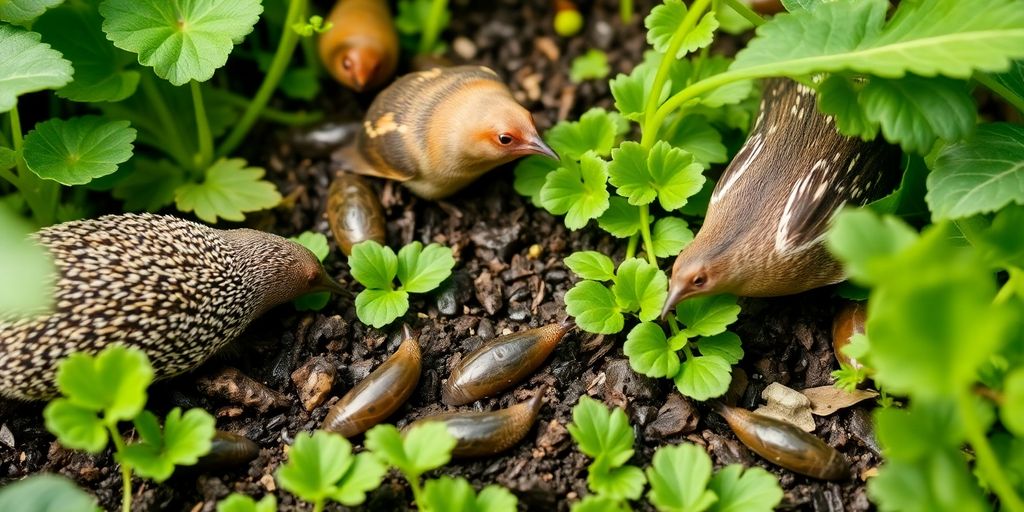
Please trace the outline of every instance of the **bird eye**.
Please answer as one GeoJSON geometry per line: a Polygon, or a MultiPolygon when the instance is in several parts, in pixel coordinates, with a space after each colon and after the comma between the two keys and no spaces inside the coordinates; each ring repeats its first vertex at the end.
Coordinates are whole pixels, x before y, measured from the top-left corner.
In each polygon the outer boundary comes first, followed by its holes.
{"type": "Polygon", "coordinates": [[[346,70],[350,70],[352,66],[352,62],[350,58],[347,57],[343,59],[342,64],[343,68],[346,70]]]}
{"type": "Polygon", "coordinates": [[[699,288],[704,286],[706,282],[706,278],[703,274],[699,274],[692,279],[692,282],[693,286],[699,288]]]}
{"type": "Polygon", "coordinates": [[[503,133],[498,136],[498,140],[500,144],[504,145],[508,145],[512,143],[513,141],[513,137],[509,134],[507,133],[503,133]]]}

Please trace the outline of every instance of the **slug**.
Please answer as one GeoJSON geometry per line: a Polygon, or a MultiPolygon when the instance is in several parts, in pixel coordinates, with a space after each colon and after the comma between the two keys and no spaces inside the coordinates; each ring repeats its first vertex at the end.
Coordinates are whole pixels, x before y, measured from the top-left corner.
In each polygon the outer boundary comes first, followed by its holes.
{"type": "Polygon", "coordinates": [[[509,449],[525,437],[536,420],[547,386],[542,386],[532,398],[504,409],[488,412],[460,412],[440,414],[422,418],[410,424],[408,428],[425,422],[436,421],[445,423],[448,430],[456,439],[457,443],[451,455],[457,457],[479,457],[493,455],[509,449]]]}
{"type": "Polygon", "coordinates": [[[204,470],[219,470],[244,465],[256,458],[259,452],[259,447],[255,442],[243,436],[225,431],[217,430],[212,440],[210,451],[198,460],[195,467],[204,470]]]}
{"type": "Polygon", "coordinates": [[[547,358],[564,335],[572,326],[571,321],[560,324],[552,324],[542,327],[498,337],[465,356],[452,371],[442,390],[442,402],[448,405],[463,405],[500,392],[518,383],[538,368],[547,358]]]}
{"type": "Polygon", "coordinates": [[[827,480],[842,480],[850,478],[850,464],[846,457],[817,437],[781,420],[753,413],[743,409],[716,403],[712,405],[718,414],[722,416],[743,444],[772,463],[795,472],[815,478],[827,480]]]}
{"type": "Polygon", "coordinates": [[[336,242],[345,255],[351,255],[352,246],[363,241],[373,240],[384,245],[386,235],[384,214],[380,200],[373,188],[362,177],[349,173],[338,173],[330,185],[326,209],[328,222],[336,242]]]}
{"type": "Polygon", "coordinates": [[[337,433],[345,437],[355,436],[383,421],[396,411],[411,395],[418,383],[421,373],[421,356],[418,337],[414,337],[407,326],[403,326],[404,340],[395,353],[363,380],[354,387],[332,406],[321,427],[324,430],[337,433]]]}

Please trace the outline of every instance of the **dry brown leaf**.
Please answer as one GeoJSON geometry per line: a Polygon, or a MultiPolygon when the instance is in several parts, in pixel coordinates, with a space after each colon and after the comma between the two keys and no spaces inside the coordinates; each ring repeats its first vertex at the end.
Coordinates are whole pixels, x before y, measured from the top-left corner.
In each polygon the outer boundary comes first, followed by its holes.
{"type": "Polygon", "coordinates": [[[814,415],[823,416],[829,415],[841,409],[849,407],[867,399],[877,397],[878,393],[874,391],[856,389],[851,393],[832,386],[822,386],[820,387],[810,388],[804,389],[801,393],[809,399],[811,403],[811,411],[814,415]]]}

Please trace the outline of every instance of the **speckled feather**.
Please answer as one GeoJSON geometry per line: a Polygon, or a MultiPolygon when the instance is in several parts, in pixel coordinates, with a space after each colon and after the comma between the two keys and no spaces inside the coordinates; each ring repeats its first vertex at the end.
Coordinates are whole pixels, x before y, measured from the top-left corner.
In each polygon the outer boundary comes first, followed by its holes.
{"type": "Polygon", "coordinates": [[[302,266],[306,250],[280,237],[250,230],[223,231],[172,217],[146,214],[111,216],[62,224],[41,230],[33,237],[51,252],[57,265],[56,300],[52,313],[27,319],[0,321],[0,395],[30,400],[49,398],[56,393],[54,378],[58,362],[74,351],[96,353],[111,344],[120,343],[142,349],[149,355],[158,378],[169,377],[193,368],[240,334],[251,320],[292,293],[285,288],[298,286],[287,275],[302,266]]]}
{"type": "Polygon", "coordinates": [[[834,283],[844,279],[841,267],[827,252],[822,240],[833,215],[845,205],[859,206],[874,200],[891,191],[898,177],[899,151],[880,140],[868,142],[839,135],[832,118],[816,110],[814,90],[787,78],[766,81],[760,112],[748,139],[721,177],[713,193],[704,224],[692,243],[679,256],[680,262],[702,261],[720,276],[713,292],[727,292],[747,296],[770,296],[790,294],[834,283]]]}

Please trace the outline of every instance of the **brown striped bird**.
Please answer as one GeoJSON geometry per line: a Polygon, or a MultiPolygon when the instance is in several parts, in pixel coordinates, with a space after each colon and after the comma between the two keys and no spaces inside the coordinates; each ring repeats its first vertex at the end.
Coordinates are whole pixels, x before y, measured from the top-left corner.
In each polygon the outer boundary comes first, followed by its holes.
{"type": "Polygon", "coordinates": [[[391,12],[385,0],[339,0],[330,13],[327,21],[334,25],[319,38],[319,54],[324,65],[334,78],[347,87],[358,92],[373,90],[383,86],[393,77],[397,66],[399,50],[398,38],[391,12]]]}
{"type": "Polygon", "coordinates": [[[558,158],[538,134],[530,112],[516,102],[508,88],[490,68],[477,66],[460,66],[447,68],[437,68],[405,75],[383,90],[370,106],[355,145],[341,149],[341,158],[354,172],[400,181],[415,194],[426,199],[439,199],[451,195],[495,167],[523,156],[538,154],[558,158]]]}
{"type": "Polygon", "coordinates": [[[842,281],[844,275],[841,266],[827,251],[822,241],[833,215],[845,205],[861,206],[890,192],[899,176],[899,150],[879,139],[867,142],[839,134],[832,117],[818,112],[813,89],[786,78],[767,81],[753,130],[718,182],[712,194],[705,221],[694,240],[678,256],[674,264],[663,316],[682,300],[693,296],[724,293],[746,296],[776,296],[793,294],[842,281]]]}

